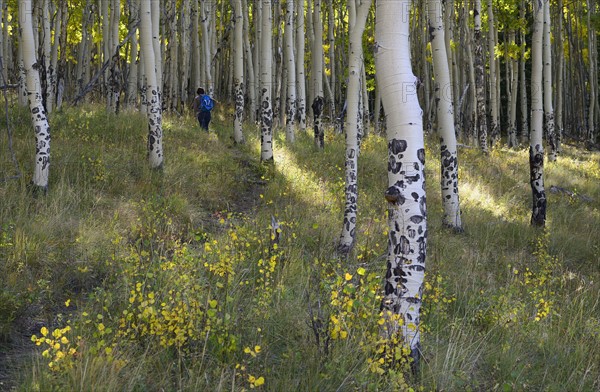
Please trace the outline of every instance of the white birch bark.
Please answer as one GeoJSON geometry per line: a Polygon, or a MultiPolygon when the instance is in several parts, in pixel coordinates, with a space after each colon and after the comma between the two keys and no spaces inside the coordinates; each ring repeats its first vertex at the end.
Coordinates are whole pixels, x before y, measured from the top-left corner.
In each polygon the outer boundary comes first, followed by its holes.
{"type": "Polygon", "coordinates": [[[543,0],[544,25],[543,29],[543,78],[544,122],[545,132],[549,148],[548,157],[549,161],[555,161],[558,153],[557,148],[554,119],[553,98],[552,63],[551,44],[551,34],[550,7],[549,0],[543,0]]]}
{"type": "Polygon", "coordinates": [[[543,127],[544,120],[542,83],[543,79],[543,36],[544,30],[543,25],[544,13],[543,0],[533,0],[534,16],[533,24],[531,57],[532,61],[531,90],[531,120],[530,143],[529,159],[530,163],[530,183],[532,191],[533,201],[532,209],[531,224],[537,226],[545,226],[546,214],[546,199],[544,185],[544,172],[543,127]]]}
{"type": "Polygon", "coordinates": [[[18,45],[18,102],[20,106],[28,106],[27,80],[27,76],[24,63],[23,52],[23,45],[18,45]]]}
{"type": "Polygon", "coordinates": [[[262,26],[261,47],[261,126],[261,161],[266,162],[272,162],[274,158],[273,155],[273,146],[272,123],[273,119],[272,94],[272,36],[271,32],[272,26],[272,21],[271,0],[262,0],[262,5],[261,22],[262,26]]]}
{"type": "Polygon", "coordinates": [[[462,231],[461,215],[460,210],[458,184],[458,156],[453,114],[454,106],[453,90],[451,84],[449,67],[444,36],[445,32],[443,25],[442,5],[440,0],[428,0],[429,36],[431,43],[435,84],[434,90],[437,102],[437,121],[441,152],[441,193],[444,212],[442,224],[458,231],[462,231]]]}
{"type": "Polygon", "coordinates": [[[158,72],[155,55],[153,33],[153,13],[154,9],[150,3],[155,3],[142,0],[140,14],[140,49],[143,54],[144,64],[144,68],[146,79],[146,96],[148,108],[148,140],[147,144],[148,156],[150,167],[154,169],[161,168],[163,164],[162,125],[162,111],[160,95],[157,76],[158,72]]]}
{"type": "MultiPolygon", "coordinates": [[[[361,79],[364,62],[362,47],[362,40],[371,0],[357,0],[355,23],[350,28],[349,57],[347,100],[346,135],[345,180],[345,204],[343,224],[338,247],[338,251],[343,254],[348,254],[353,247],[356,239],[356,229],[358,189],[358,157],[359,153],[358,138],[358,129],[363,120],[359,116],[359,105],[361,90],[361,79]]],[[[349,0],[349,3],[355,3],[355,0],[349,0]]]]}
{"type": "MultiPolygon", "coordinates": [[[[181,59],[180,84],[179,102],[183,110],[186,106],[184,103],[188,101],[192,94],[196,90],[189,86],[189,82],[191,73],[191,63],[190,65],[191,53],[190,48],[191,46],[190,41],[194,39],[193,31],[191,29],[191,4],[190,0],[184,0],[182,4],[180,17],[181,23],[181,59]]],[[[197,30],[195,32],[197,35],[197,30]]]]}
{"type": "Polygon", "coordinates": [[[587,139],[592,145],[595,144],[596,138],[596,131],[595,127],[598,84],[597,67],[597,53],[596,36],[597,32],[594,31],[594,26],[592,23],[592,18],[595,8],[594,0],[588,0],[588,7],[587,23],[588,35],[588,48],[589,70],[590,99],[588,109],[588,118],[587,122],[588,126],[587,132],[588,136],[587,139]]]}
{"type": "Polygon", "coordinates": [[[313,113],[314,122],[313,127],[314,131],[315,145],[320,149],[324,149],[324,129],[322,121],[322,117],[325,101],[324,102],[323,81],[323,29],[321,16],[322,4],[321,0],[315,0],[314,5],[313,21],[314,35],[312,58],[312,71],[314,90],[314,98],[311,106],[313,113]]]}
{"type": "Polygon", "coordinates": [[[417,79],[413,74],[410,61],[409,30],[410,0],[378,0],[376,5],[375,48],[375,60],[377,84],[381,88],[382,100],[387,116],[388,163],[388,188],[384,194],[388,203],[388,222],[389,226],[387,271],[385,279],[384,296],[382,305],[386,319],[385,333],[388,338],[399,331],[402,335],[405,343],[409,348],[417,366],[419,357],[420,337],[419,327],[425,265],[427,232],[426,221],[426,201],[424,181],[425,158],[422,111],[419,105],[417,94],[417,79]],[[396,321],[394,315],[399,315],[401,322],[396,321]]]}
{"type": "Polygon", "coordinates": [[[39,71],[39,64],[36,58],[34,38],[32,22],[32,0],[20,0],[19,5],[19,18],[21,42],[19,46],[22,46],[23,66],[26,76],[26,88],[33,127],[35,132],[36,148],[35,163],[32,184],[46,193],[48,187],[50,160],[50,129],[47,115],[42,102],[42,95],[39,71]]]}
{"type": "Polygon", "coordinates": [[[296,28],[296,59],[297,101],[297,114],[299,127],[301,131],[306,131],[306,92],[305,69],[305,65],[304,61],[305,51],[304,8],[304,1],[299,0],[296,2],[297,6],[297,11],[296,15],[297,19],[296,28]]]}
{"type": "Polygon", "coordinates": [[[244,75],[243,68],[244,70],[243,32],[244,16],[242,12],[242,0],[234,0],[234,51],[233,55],[234,67],[234,97],[235,101],[234,122],[234,142],[240,144],[244,142],[244,138],[242,129],[244,108],[244,85],[243,81],[244,75]]]}
{"type": "Polygon", "coordinates": [[[286,121],[286,138],[288,142],[294,142],[295,138],[296,97],[296,72],[294,52],[294,12],[295,4],[293,0],[287,0],[286,5],[285,39],[285,54],[287,78],[286,121]]]}

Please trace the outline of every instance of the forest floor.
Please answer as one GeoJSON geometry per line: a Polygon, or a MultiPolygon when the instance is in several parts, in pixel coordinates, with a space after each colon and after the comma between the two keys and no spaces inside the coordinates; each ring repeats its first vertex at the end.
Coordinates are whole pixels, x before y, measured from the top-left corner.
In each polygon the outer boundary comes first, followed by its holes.
{"type": "MultiPolygon", "coordinates": [[[[428,253],[422,324],[423,362],[418,375],[410,375],[408,362],[396,345],[380,340],[378,331],[380,295],[386,254],[386,140],[374,133],[362,142],[359,166],[359,210],[356,245],[347,259],[335,253],[344,209],[344,137],[327,130],[325,151],[316,151],[310,134],[299,132],[295,145],[286,144],[283,132],[275,132],[275,164],[261,164],[258,128],[245,125],[246,145],[232,143],[229,112],[215,112],[211,134],[202,133],[193,118],[164,116],[165,167],[160,173],[146,168],[145,118],[136,112],[107,115],[102,107],[84,105],[52,115],[53,148],[49,194],[33,198],[27,189],[34,148],[26,110],[11,110],[15,149],[24,177],[0,185],[0,390],[209,391],[241,390],[411,390],[486,391],[553,390],[588,391],[600,389],[600,154],[566,144],[557,162],[545,164],[549,216],[546,231],[529,226],[531,191],[528,184],[528,149],[494,148],[487,157],[474,148],[460,148],[460,195],[465,232],[459,235],[442,227],[437,137],[427,136],[428,253]],[[273,242],[273,220],[278,226],[279,242],[273,242]]],[[[13,173],[8,159],[2,155],[0,173],[13,173]]]]}

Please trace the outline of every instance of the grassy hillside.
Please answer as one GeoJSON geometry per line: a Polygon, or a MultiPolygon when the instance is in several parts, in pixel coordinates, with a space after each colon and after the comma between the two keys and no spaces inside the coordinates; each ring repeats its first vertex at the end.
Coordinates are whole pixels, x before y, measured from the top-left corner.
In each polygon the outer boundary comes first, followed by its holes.
{"type": "MultiPolygon", "coordinates": [[[[230,113],[215,113],[212,134],[201,133],[194,118],[164,118],[165,171],[155,173],[146,167],[145,117],[137,113],[106,114],[103,107],[85,106],[53,114],[50,190],[46,196],[32,196],[27,186],[32,171],[34,142],[27,112],[14,107],[10,113],[15,149],[24,177],[0,184],[0,370],[0,389],[33,390],[164,391],[237,391],[253,389],[273,391],[434,390],[457,391],[592,391],[600,389],[600,155],[566,145],[557,162],[546,164],[546,188],[555,185],[574,193],[548,193],[548,219],[546,232],[529,227],[530,203],[527,151],[498,148],[485,157],[475,148],[460,149],[460,190],[465,232],[459,235],[442,228],[437,137],[427,137],[427,177],[429,239],[423,321],[423,359],[420,374],[410,375],[405,359],[386,349],[378,334],[379,304],[386,249],[386,142],[375,134],[363,142],[359,165],[358,243],[348,259],[341,259],[334,253],[342,222],[344,177],[344,137],[327,132],[325,153],[316,151],[309,135],[299,134],[295,145],[287,145],[282,131],[275,136],[275,166],[260,165],[258,130],[246,126],[246,146],[233,146],[230,113]],[[272,218],[281,226],[279,243],[272,243],[272,218]]],[[[13,175],[6,148],[5,119],[1,119],[0,176],[13,175]]]]}

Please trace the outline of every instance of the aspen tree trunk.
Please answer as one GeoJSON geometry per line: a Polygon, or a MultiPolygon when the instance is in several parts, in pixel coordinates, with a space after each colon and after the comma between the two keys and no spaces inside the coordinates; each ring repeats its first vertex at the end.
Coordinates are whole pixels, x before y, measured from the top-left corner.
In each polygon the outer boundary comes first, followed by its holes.
{"type": "Polygon", "coordinates": [[[428,0],[429,37],[431,42],[435,83],[434,89],[437,102],[437,125],[440,138],[441,158],[441,193],[444,212],[443,219],[443,225],[450,227],[458,231],[462,231],[458,186],[458,157],[454,123],[454,116],[453,111],[454,107],[447,54],[444,36],[442,5],[440,0],[428,0]]]}
{"type": "MultiPolygon", "coordinates": [[[[521,49],[519,66],[520,92],[521,125],[521,140],[523,143],[529,140],[529,128],[528,105],[528,101],[526,79],[526,46],[525,33],[523,28],[521,28],[520,41],[521,49]]],[[[520,18],[525,19],[526,4],[524,0],[522,0],[520,8],[520,18]]]]}
{"type": "Polygon", "coordinates": [[[117,61],[113,62],[110,79],[110,89],[112,109],[115,113],[118,113],[120,104],[121,79],[120,58],[120,54],[115,52],[120,40],[119,39],[120,8],[120,0],[113,0],[111,8],[111,33],[110,58],[117,55],[117,61]]]}
{"type": "Polygon", "coordinates": [[[296,63],[297,97],[297,114],[299,127],[301,131],[306,131],[306,91],[305,68],[304,58],[305,54],[304,6],[304,1],[297,0],[296,3],[297,7],[296,14],[297,19],[296,28],[296,63]]]}
{"type": "Polygon", "coordinates": [[[23,45],[19,44],[18,47],[18,67],[19,71],[18,80],[18,102],[20,106],[24,106],[28,105],[27,79],[27,75],[26,73],[23,55],[23,45]]]}
{"type": "Polygon", "coordinates": [[[5,82],[3,83],[8,83],[7,64],[7,60],[5,56],[7,52],[7,47],[6,42],[8,39],[7,28],[5,29],[6,24],[7,26],[7,18],[5,8],[5,0],[0,0],[0,23],[2,23],[2,28],[0,31],[0,58],[2,61],[2,67],[0,70],[2,78],[1,79],[5,82]]]}
{"type": "Polygon", "coordinates": [[[146,80],[146,96],[148,107],[148,141],[147,145],[149,162],[151,168],[155,169],[162,168],[163,164],[162,125],[162,116],[161,95],[159,89],[157,76],[158,72],[153,35],[154,7],[151,7],[151,3],[156,3],[142,0],[140,14],[140,48],[143,55],[146,80]]]}
{"type": "Polygon", "coordinates": [[[195,0],[192,1],[191,14],[191,20],[192,26],[191,37],[192,41],[191,46],[192,50],[191,63],[192,70],[191,71],[192,74],[190,84],[191,82],[192,95],[199,86],[200,88],[201,80],[201,66],[202,62],[201,57],[201,43],[199,33],[199,19],[200,15],[199,8],[199,2],[195,0]]]}
{"type": "Polygon", "coordinates": [[[234,66],[234,95],[235,101],[234,124],[234,139],[235,143],[240,144],[244,142],[244,138],[242,129],[244,109],[244,85],[243,81],[244,77],[244,71],[243,30],[244,16],[242,13],[242,0],[234,0],[234,52],[233,56],[234,66]]]}
{"type": "MultiPolygon", "coordinates": [[[[512,56],[506,59],[509,63],[510,77],[509,102],[508,141],[508,147],[516,147],[518,144],[516,134],[516,124],[518,89],[518,60],[512,56]]],[[[515,33],[512,29],[509,34],[509,45],[515,45],[515,33]]]]}
{"type": "MultiPolygon", "coordinates": [[[[146,61],[145,65],[152,64],[152,68],[146,68],[146,76],[155,69],[156,79],[156,83],[161,112],[162,113],[162,93],[164,84],[163,83],[163,69],[162,58],[163,51],[160,38],[160,13],[161,15],[160,1],[150,1],[151,5],[151,34],[154,53],[154,63],[149,63],[146,61]]],[[[140,0],[142,4],[146,1],[140,0]]],[[[150,100],[146,103],[150,105],[150,100]]],[[[162,133],[162,124],[161,126],[161,135],[162,133]]],[[[141,27],[140,29],[140,36],[141,34],[141,27]]],[[[162,120],[162,114],[161,115],[161,122],[162,120]]]]}
{"type": "Polygon", "coordinates": [[[42,81],[42,96],[45,107],[48,114],[52,112],[54,102],[49,102],[50,88],[51,62],[51,29],[49,0],[44,0],[42,3],[40,18],[41,18],[42,34],[42,55],[40,61],[40,65],[44,67],[44,71],[41,77],[42,81]]]}
{"type": "Polygon", "coordinates": [[[547,139],[549,148],[548,161],[556,161],[558,152],[557,149],[555,129],[554,119],[553,100],[552,64],[551,43],[550,35],[551,35],[550,7],[549,0],[543,0],[543,16],[544,20],[543,27],[543,90],[544,122],[545,132],[547,139]]]}
{"type": "Polygon", "coordinates": [[[314,87],[314,95],[313,102],[311,106],[313,112],[314,124],[313,123],[314,131],[315,145],[320,149],[324,149],[324,128],[322,122],[322,117],[324,106],[323,79],[323,44],[322,46],[323,32],[321,13],[322,5],[321,0],[315,0],[314,5],[313,23],[314,31],[314,37],[312,57],[312,72],[314,87]]]}
{"type": "Polygon", "coordinates": [[[62,14],[63,10],[60,6],[55,14],[54,29],[54,40],[52,44],[51,51],[49,72],[47,76],[48,82],[47,109],[49,114],[54,109],[56,101],[57,85],[58,57],[60,42],[59,34],[62,29],[61,25],[63,16],[62,14]]]}
{"type": "Polygon", "coordinates": [[[362,46],[362,40],[371,0],[349,0],[349,7],[356,10],[355,24],[350,25],[349,60],[347,100],[346,135],[345,178],[346,183],[345,190],[345,207],[343,224],[338,249],[341,254],[348,254],[353,247],[356,239],[356,231],[358,188],[358,157],[359,153],[358,138],[358,129],[363,120],[359,116],[359,99],[361,92],[361,78],[364,65],[362,46]]]}
{"type": "MultiPolygon", "coordinates": [[[[127,104],[131,107],[135,107],[137,103],[138,83],[137,85],[138,75],[138,43],[137,32],[131,36],[129,68],[127,86],[127,104]]],[[[139,0],[133,0],[129,2],[129,29],[137,29],[137,24],[139,20],[139,0]]]]}
{"type": "Polygon", "coordinates": [[[478,124],[477,107],[478,99],[477,101],[476,78],[475,65],[472,48],[472,39],[468,25],[468,7],[465,3],[464,9],[463,28],[465,35],[465,44],[469,70],[469,92],[471,99],[471,103],[469,106],[469,112],[466,116],[469,120],[470,125],[467,134],[467,138],[470,144],[474,144],[478,137],[478,124]]]}
{"type": "Polygon", "coordinates": [[[287,73],[286,125],[286,139],[290,142],[294,142],[295,138],[296,97],[296,71],[294,53],[294,0],[287,0],[286,5],[285,40],[285,57],[287,73]]]}
{"type": "Polygon", "coordinates": [[[410,0],[378,0],[376,5],[375,48],[375,60],[377,83],[381,88],[382,98],[387,117],[388,163],[388,188],[384,194],[388,203],[388,222],[389,226],[387,270],[382,305],[386,321],[384,334],[389,338],[400,332],[415,361],[413,365],[418,366],[420,343],[419,325],[425,267],[427,232],[426,221],[426,201],[424,181],[425,154],[423,132],[423,119],[416,92],[418,80],[412,73],[409,46],[409,22],[410,0]]]}
{"type": "Polygon", "coordinates": [[[597,135],[595,127],[596,117],[595,109],[596,109],[598,85],[597,66],[597,48],[595,36],[596,32],[592,23],[592,14],[594,14],[595,4],[594,0],[588,0],[587,26],[588,42],[589,75],[590,97],[588,111],[587,129],[588,135],[587,139],[592,145],[595,144],[597,135]]]}
{"type": "Polygon", "coordinates": [[[211,23],[210,19],[212,12],[211,13],[212,2],[209,0],[201,0],[202,8],[202,17],[201,21],[202,27],[203,51],[204,59],[204,71],[206,87],[206,93],[212,97],[214,90],[214,84],[212,76],[211,63],[212,58],[211,43],[211,36],[214,32],[210,29],[211,23]]]}
{"type": "Polygon", "coordinates": [[[20,0],[19,3],[20,47],[22,46],[23,65],[26,75],[26,88],[31,116],[32,124],[35,132],[36,146],[35,164],[32,183],[36,188],[46,192],[48,188],[49,171],[50,163],[50,129],[45,109],[43,105],[38,63],[36,58],[32,20],[32,0],[20,0]]]}
{"type": "Polygon", "coordinates": [[[305,16],[306,27],[305,32],[306,34],[308,50],[310,54],[308,61],[306,73],[308,75],[306,79],[307,86],[306,95],[306,107],[307,115],[312,112],[311,104],[315,96],[315,86],[314,69],[312,63],[314,60],[314,30],[312,5],[313,1],[306,1],[306,18],[305,16]]]}
{"type": "Polygon", "coordinates": [[[556,73],[557,77],[556,90],[556,121],[555,126],[557,127],[556,136],[557,150],[560,154],[561,148],[561,143],[563,131],[563,94],[564,78],[563,74],[564,70],[564,61],[563,26],[563,15],[564,9],[563,4],[563,0],[558,0],[558,13],[557,22],[555,26],[556,32],[556,41],[558,50],[556,54],[557,62],[557,68],[556,73]]]}
{"type": "Polygon", "coordinates": [[[477,122],[480,147],[486,155],[488,152],[488,142],[487,144],[488,133],[485,90],[485,64],[481,34],[481,0],[475,0],[474,19],[474,39],[475,49],[474,58],[476,78],[477,114],[477,122]]]}
{"type": "Polygon", "coordinates": [[[243,31],[245,59],[246,60],[247,88],[249,119],[251,123],[256,123],[256,105],[257,103],[256,94],[255,65],[253,59],[253,55],[250,44],[249,35],[250,37],[248,15],[249,15],[247,2],[246,0],[242,0],[243,12],[243,31]]]}
{"type": "MultiPolygon", "coordinates": [[[[189,82],[191,73],[190,68],[190,62],[191,56],[190,49],[191,45],[190,40],[194,38],[194,33],[191,29],[191,5],[190,0],[184,0],[182,4],[180,17],[181,23],[181,60],[180,82],[179,105],[182,111],[186,108],[186,102],[191,98],[194,91],[196,90],[189,86],[189,82]]],[[[242,73],[243,71],[243,62],[242,64],[242,73]]],[[[195,33],[197,36],[197,29],[195,33]]]]}
{"type": "Polygon", "coordinates": [[[366,74],[365,67],[362,67],[361,72],[361,95],[362,93],[361,102],[362,115],[363,135],[365,137],[367,137],[370,129],[370,113],[369,106],[368,91],[366,79],[366,74]]]}
{"type": "Polygon", "coordinates": [[[490,66],[489,71],[489,90],[491,114],[490,123],[490,141],[492,146],[496,144],[500,138],[499,131],[499,126],[497,84],[497,76],[495,49],[496,44],[495,23],[492,0],[488,0],[487,4],[488,6],[488,42],[489,62],[490,66]]]}
{"type": "Polygon", "coordinates": [[[330,76],[328,82],[330,87],[331,95],[330,111],[331,111],[330,117],[333,118],[336,112],[336,78],[335,55],[335,39],[334,35],[335,27],[335,14],[333,4],[333,0],[327,0],[328,12],[328,31],[327,38],[329,46],[328,50],[329,62],[329,70],[330,76]]]}
{"type": "Polygon", "coordinates": [[[533,201],[531,224],[536,226],[545,227],[546,213],[546,201],[543,172],[544,167],[543,132],[543,125],[544,119],[542,86],[543,76],[543,41],[544,29],[543,25],[544,15],[544,11],[543,0],[533,0],[534,16],[533,24],[531,57],[532,61],[531,92],[531,121],[530,144],[529,158],[530,166],[530,182],[532,191],[533,201]]]}
{"type": "Polygon", "coordinates": [[[272,21],[271,0],[262,0],[261,23],[262,23],[261,50],[261,109],[261,161],[266,162],[272,162],[274,158],[273,153],[273,144],[272,125],[273,117],[272,100],[271,96],[272,92],[272,43],[271,39],[272,21]]]}
{"type": "MultiPolygon", "coordinates": [[[[63,100],[65,85],[65,77],[68,73],[67,56],[60,55],[60,62],[57,57],[58,64],[55,68],[55,73],[57,77],[56,98],[56,108],[61,110],[63,100]]],[[[61,26],[59,40],[60,53],[66,53],[67,43],[67,26],[69,18],[68,7],[67,1],[60,3],[60,13],[62,21],[60,24],[61,26]]]]}
{"type": "Polygon", "coordinates": [[[254,48],[253,52],[255,72],[257,107],[256,115],[257,115],[259,124],[261,123],[262,119],[262,63],[261,65],[262,57],[261,51],[262,47],[262,0],[255,0],[252,11],[254,30],[254,48]]]}

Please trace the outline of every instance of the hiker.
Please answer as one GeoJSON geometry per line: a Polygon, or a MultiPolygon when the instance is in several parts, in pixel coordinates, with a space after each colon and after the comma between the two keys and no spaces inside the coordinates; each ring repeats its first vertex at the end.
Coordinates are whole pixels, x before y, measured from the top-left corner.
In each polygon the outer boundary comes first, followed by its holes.
{"type": "Polygon", "coordinates": [[[193,107],[194,112],[199,122],[201,128],[208,132],[208,128],[211,117],[211,111],[214,106],[214,100],[210,96],[205,94],[205,90],[202,88],[197,88],[197,96],[194,98],[193,107]]]}

